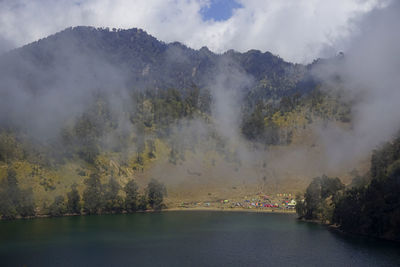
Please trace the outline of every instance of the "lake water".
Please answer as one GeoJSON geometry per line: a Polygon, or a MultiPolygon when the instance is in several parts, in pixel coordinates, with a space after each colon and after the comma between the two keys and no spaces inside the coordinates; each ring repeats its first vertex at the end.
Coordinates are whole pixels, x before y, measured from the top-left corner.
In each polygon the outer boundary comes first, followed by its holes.
{"type": "Polygon", "coordinates": [[[400,266],[400,246],[394,243],[364,238],[350,237],[334,233],[319,225],[296,221],[295,215],[239,212],[192,212],[188,211],[123,215],[88,216],[9,221],[0,221],[0,266],[400,266]]]}

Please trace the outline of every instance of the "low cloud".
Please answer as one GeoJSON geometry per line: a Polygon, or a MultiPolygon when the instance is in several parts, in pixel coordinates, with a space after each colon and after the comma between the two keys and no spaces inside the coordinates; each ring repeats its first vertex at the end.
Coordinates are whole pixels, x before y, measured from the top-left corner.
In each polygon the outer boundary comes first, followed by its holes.
{"type": "MultiPolygon", "coordinates": [[[[389,0],[313,0],[281,1],[277,0],[263,1],[252,0],[246,1],[236,1],[243,7],[233,10],[232,16],[224,21],[202,20],[201,10],[211,3],[207,0],[155,0],[151,1],[103,0],[83,0],[79,1],[57,0],[43,0],[39,1],[19,0],[2,0],[0,4],[0,44],[2,39],[13,46],[20,46],[51,34],[71,26],[86,25],[100,27],[130,28],[134,27],[141,28],[160,39],[168,42],[179,41],[193,48],[208,46],[213,52],[222,52],[232,48],[241,52],[253,49],[268,51],[277,54],[287,60],[297,62],[311,62],[315,57],[330,55],[344,49],[345,43],[341,41],[358,30],[353,22],[374,10],[387,6],[389,0]]],[[[9,49],[10,45],[0,45],[0,53],[9,49]]]]}
{"type": "Polygon", "coordinates": [[[347,40],[349,47],[343,59],[336,63],[316,70],[317,75],[326,80],[335,75],[340,75],[341,79],[340,85],[352,103],[352,125],[350,131],[339,128],[335,125],[331,124],[321,130],[320,137],[322,141],[326,146],[329,156],[333,163],[350,163],[360,156],[367,155],[383,142],[388,141],[400,131],[400,107],[399,103],[400,97],[400,60],[398,48],[400,47],[400,37],[398,33],[398,25],[400,25],[400,4],[396,2],[384,9],[376,10],[357,22],[359,30],[351,39],[347,40]]]}

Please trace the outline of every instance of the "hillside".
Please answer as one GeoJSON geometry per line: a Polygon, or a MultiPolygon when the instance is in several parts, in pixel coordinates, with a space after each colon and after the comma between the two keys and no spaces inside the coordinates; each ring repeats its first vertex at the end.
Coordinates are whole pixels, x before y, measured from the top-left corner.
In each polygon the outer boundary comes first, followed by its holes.
{"type": "MultiPolygon", "coordinates": [[[[85,187],[85,182],[95,173],[104,185],[113,176],[121,187],[134,178],[142,190],[152,177],[165,184],[169,193],[167,203],[172,206],[183,201],[212,200],[252,194],[261,191],[270,194],[286,192],[292,194],[305,187],[311,176],[326,172],[346,174],[355,167],[332,168],[324,158],[325,149],[316,136],[316,129],[332,123],[344,129],[351,128],[351,104],[340,89],[340,84],[326,84],[313,76],[314,64],[307,66],[289,63],[270,53],[251,50],[243,54],[231,50],[221,54],[214,54],[205,47],[196,51],[179,43],[165,44],[140,29],[120,30],[99,29],[88,27],[77,27],[68,29],[0,56],[0,110],[0,179],[4,180],[13,169],[21,189],[32,190],[38,213],[44,212],[58,196],[65,196],[75,184],[81,195],[85,187]]],[[[124,196],[124,192],[120,189],[117,194],[124,196]]]]}

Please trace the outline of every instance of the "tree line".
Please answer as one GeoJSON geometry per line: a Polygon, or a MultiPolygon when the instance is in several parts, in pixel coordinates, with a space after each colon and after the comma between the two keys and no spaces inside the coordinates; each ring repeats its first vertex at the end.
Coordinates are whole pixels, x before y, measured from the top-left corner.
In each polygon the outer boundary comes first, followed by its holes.
{"type": "Polygon", "coordinates": [[[335,225],[346,232],[400,241],[400,137],[386,144],[372,154],[370,171],[366,175],[362,176],[355,174],[351,184],[345,187],[338,178],[323,177],[314,179],[308,187],[304,195],[298,197],[297,201],[296,210],[300,218],[311,220],[316,220],[335,225]]]}
{"type": "MultiPolygon", "coordinates": [[[[85,188],[81,196],[77,188],[77,184],[73,184],[66,196],[60,195],[55,197],[53,202],[48,206],[44,207],[40,215],[47,215],[55,217],[64,215],[95,214],[126,213],[133,213],[137,211],[144,211],[148,209],[159,211],[166,206],[163,202],[167,192],[164,184],[154,179],[150,181],[142,194],[139,191],[139,187],[133,178],[122,188],[113,175],[105,185],[101,183],[100,176],[96,173],[92,173],[84,182],[85,188]]],[[[32,189],[20,189],[15,171],[11,167],[7,172],[7,177],[1,182],[0,193],[0,215],[2,219],[14,219],[20,217],[24,218],[39,215],[35,203],[32,189]]]]}

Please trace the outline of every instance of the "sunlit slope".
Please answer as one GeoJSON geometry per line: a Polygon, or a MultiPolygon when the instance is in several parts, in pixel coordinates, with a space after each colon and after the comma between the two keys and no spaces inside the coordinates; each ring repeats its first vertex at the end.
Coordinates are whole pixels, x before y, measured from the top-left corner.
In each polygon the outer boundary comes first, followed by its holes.
{"type": "Polygon", "coordinates": [[[122,186],[133,177],[142,189],[152,177],[165,183],[172,203],[190,199],[206,199],[251,194],[261,191],[271,193],[286,191],[292,193],[304,189],[311,177],[325,173],[345,175],[357,166],[364,168],[363,159],[359,159],[356,165],[329,161],[329,148],[320,137],[321,129],[334,125],[345,131],[351,128],[352,116],[351,106],[338,82],[326,84],[312,75],[314,64],[307,66],[289,63],[270,53],[253,50],[243,53],[230,50],[223,54],[214,54],[207,49],[193,50],[179,43],[166,44],[138,29],[112,31],[87,27],[79,27],[68,29],[3,55],[0,60],[2,66],[0,91],[3,96],[0,101],[0,179],[4,179],[8,169],[15,169],[20,188],[32,188],[39,210],[51,203],[57,195],[65,195],[75,183],[81,193],[84,187],[83,181],[93,173],[97,173],[105,184],[112,175],[122,186]]]}

